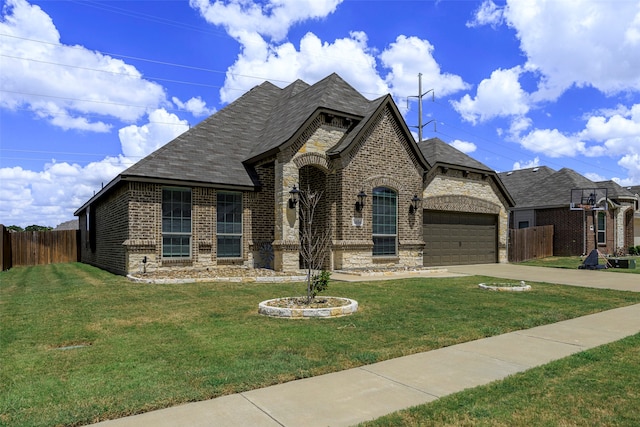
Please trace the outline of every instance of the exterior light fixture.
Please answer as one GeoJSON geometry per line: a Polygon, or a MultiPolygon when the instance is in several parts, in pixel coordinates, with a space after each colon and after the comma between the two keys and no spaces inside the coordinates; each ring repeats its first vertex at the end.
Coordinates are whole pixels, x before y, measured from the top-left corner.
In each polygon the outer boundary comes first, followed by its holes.
{"type": "Polygon", "coordinates": [[[410,208],[409,209],[409,213],[412,214],[416,213],[418,209],[418,205],[421,200],[417,195],[415,193],[411,200],[410,208]]]}
{"type": "Polygon", "coordinates": [[[299,199],[299,195],[300,191],[301,190],[297,189],[296,185],[294,184],[292,189],[289,191],[290,195],[290,199],[288,200],[289,208],[291,209],[295,209],[299,199]]]}
{"type": "Polygon", "coordinates": [[[360,191],[357,195],[357,199],[358,199],[355,205],[355,208],[357,212],[361,212],[362,211],[364,207],[365,199],[368,195],[363,191],[365,190],[360,190],[360,191]]]}

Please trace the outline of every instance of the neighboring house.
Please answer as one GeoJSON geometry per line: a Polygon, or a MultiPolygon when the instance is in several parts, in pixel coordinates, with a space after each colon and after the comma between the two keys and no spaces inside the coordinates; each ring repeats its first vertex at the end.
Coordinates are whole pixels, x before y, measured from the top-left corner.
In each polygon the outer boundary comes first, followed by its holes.
{"type": "Polygon", "coordinates": [[[554,255],[567,256],[585,254],[596,247],[603,253],[614,254],[619,250],[626,250],[632,245],[634,229],[633,218],[637,208],[637,196],[612,181],[594,182],[568,168],[564,168],[558,171],[543,166],[502,173],[498,174],[517,205],[510,210],[510,228],[521,228],[548,225],[554,225],[554,255]],[[607,188],[607,200],[600,203],[606,203],[608,210],[595,212],[595,223],[593,212],[570,210],[571,189],[607,188]]]}
{"type": "Polygon", "coordinates": [[[637,203],[636,206],[636,211],[634,217],[634,241],[633,246],[640,246],[640,189],[640,185],[637,186],[631,186],[626,188],[628,191],[636,196],[637,203]]]}
{"type": "Polygon", "coordinates": [[[299,80],[282,89],[266,81],[120,174],[74,213],[78,216],[83,242],[82,261],[119,274],[138,272],[144,262],[148,272],[157,269],[214,269],[219,266],[269,267],[282,272],[299,270],[299,208],[291,203],[293,189],[323,192],[312,226],[331,230],[331,244],[324,268],[335,269],[382,268],[448,264],[506,262],[507,211],[514,203],[495,172],[437,139],[416,143],[390,95],[368,101],[335,73],[313,85],[299,80]]]}
{"type": "Polygon", "coordinates": [[[79,228],[79,223],[78,219],[74,219],[72,220],[66,221],[57,225],[57,226],[53,229],[58,231],[61,230],[78,230],[79,228]]]}

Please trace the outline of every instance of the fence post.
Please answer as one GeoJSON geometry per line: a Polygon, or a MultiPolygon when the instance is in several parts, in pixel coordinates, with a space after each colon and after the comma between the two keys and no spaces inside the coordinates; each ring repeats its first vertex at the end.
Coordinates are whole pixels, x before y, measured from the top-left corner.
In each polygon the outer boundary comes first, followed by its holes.
{"type": "Polygon", "coordinates": [[[11,262],[12,258],[11,249],[11,241],[8,229],[4,225],[0,224],[0,271],[4,271],[9,269],[12,267],[11,262]]]}

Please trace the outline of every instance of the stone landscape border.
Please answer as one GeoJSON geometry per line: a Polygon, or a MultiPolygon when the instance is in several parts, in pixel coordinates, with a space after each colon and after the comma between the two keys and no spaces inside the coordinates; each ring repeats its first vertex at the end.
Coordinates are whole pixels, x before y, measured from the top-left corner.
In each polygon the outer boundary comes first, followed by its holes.
{"type": "Polygon", "coordinates": [[[520,292],[527,291],[531,290],[531,286],[526,284],[522,281],[516,285],[505,283],[494,283],[489,285],[482,283],[478,285],[481,289],[493,291],[512,292],[520,292]]]}
{"type": "Polygon", "coordinates": [[[356,312],[358,308],[358,302],[349,298],[335,297],[325,297],[342,300],[349,303],[340,307],[318,308],[298,308],[278,307],[268,304],[285,298],[278,298],[264,301],[259,304],[258,311],[261,315],[272,317],[298,319],[319,318],[323,319],[347,316],[356,312]]]}

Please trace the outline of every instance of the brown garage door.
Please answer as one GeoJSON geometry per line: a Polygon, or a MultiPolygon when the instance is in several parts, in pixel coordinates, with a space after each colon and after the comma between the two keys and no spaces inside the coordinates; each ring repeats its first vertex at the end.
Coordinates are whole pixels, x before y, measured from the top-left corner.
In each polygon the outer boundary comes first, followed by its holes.
{"type": "Polygon", "coordinates": [[[497,215],[449,212],[425,210],[423,217],[423,229],[425,245],[423,260],[425,266],[435,266],[469,264],[497,263],[497,215]]]}

